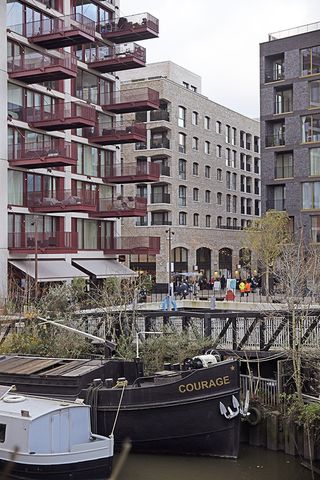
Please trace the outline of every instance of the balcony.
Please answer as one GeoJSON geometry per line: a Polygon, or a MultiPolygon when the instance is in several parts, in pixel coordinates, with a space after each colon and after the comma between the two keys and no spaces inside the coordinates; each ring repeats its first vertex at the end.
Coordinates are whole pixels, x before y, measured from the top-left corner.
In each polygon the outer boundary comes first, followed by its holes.
{"type": "MultiPolygon", "coordinates": [[[[68,16],[52,18],[43,18],[42,20],[26,23],[26,36],[31,42],[45,49],[55,49],[87,43],[95,41],[95,22],[92,20],[76,12],[75,14],[68,16]]],[[[24,26],[22,26],[22,34],[24,34],[24,26]]],[[[10,27],[11,30],[16,31],[14,27],[10,27]]]]}
{"type": "Polygon", "coordinates": [[[65,53],[61,58],[39,53],[40,52],[33,52],[35,53],[8,58],[8,74],[11,79],[16,79],[28,84],[59,80],[71,78],[76,78],[77,74],[77,60],[76,56],[65,53]]]}
{"type": "Polygon", "coordinates": [[[67,102],[57,101],[57,102],[39,107],[29,107],[23,110],[23,120],[30,124],[30,126],[48,131],[62,130],[87,127],[93,127],[96,123],[96,113],[95,108],[84,103],[67,102]]]}
{"type": "Polygon", "coordinates": [[[159,192],[161,193],[153,192],[152,191],[151,198],[151,204],[161,203],[170,204],[170,194],[165,192],[159,192]]]}
{"type": "Polygon", "coordinates": [[[275,82],[277,81],[284,80],[285,78],[284,70],[284,66],[277,65],[277,68],[266,69],[265,72],[265,83],[275,82]]]}
{"type": "Polygon", "coordinates": [[[119,122],[115,122],[111,125],[110,122],[103,122],[96,124],[96,126],[92,128],[83,130],[83,136],[88,138],[92,142],[101,145],[107,145],[122,144],[140,142],[146,142],[147,135],[146,124],[131,121],[119,122]]]}
{"type": "Polygon", "coordinates": [[[121,195],[116,198],[100,198],[98,202],[98,207],[95,213],[90,215],[96,217],[144,217],[147,212],[147,201],[145,198],[139,197],[123,196],[121,195]]]}
{"type": "Polygon", "coordinates": [[[8,233],[8,247],[10,252],[26,254],[57,253],[77,253],[77,232],[65,232],[62,231],[58,232],[30,232],[8,233]]]}
{"type": "Polygon", "coordinates": [[[268,210],[285,211],[286,209],[286,203],[284,198],[279,198],[277,199],[270,199],[267,201],[266,208],[268,210]]]}
{"type": "Polygon", "coordinates": [[[108,73],[110,72],[127,70],[144,67],[146,63],[146,49],[143,47],[135,43],[129,43],[124,45],[115,45],[111,47],[106,45],[101,46],[91,50],[88,62],[88,66],[93,69],[97,70],[102,73],[108,73]]]}
{"type": "Polygon", "coordinates": [[[285,145],[285,134],[283,133],[279,133],[274,135],[269,135],[265,137],[265,146],[268,147],[274,147],[281,146],[285,145]]]}
{"type": "Polygon", "coordinates": [[[40,142],[9,145],[8,154],[8,158],[10,166],[15,167],[21,167],[31,169],[53,167],[76,166],[77,162],[76,155],[72,152],[71,144],[60,138],[52,138],[51,141],[40,142]]]}
{"type": "Polygon", "coordinates": [[[125,17],[121,17],[109,22],[100,23],[98,30],[103,38],[116,44],[131,42],[153,38],[157,38],[159,35],[159,20],[147,13],[141,13],[143,14],[133,15],[125,17]]]}
{"type": "Polygon", "coordinates": [[[161,110],[157,110],[150,113],[150,121],[165,121],[169,122],[170,120],[170,116],[168,111],[160,109],[161,110]]]}
{"type": "Polygon", "coordinates": [[[108,183],[122,184],[144,182],[152,182],[159,181],[160,173],[160,169],[159,165],[153,163],[147,162],[142,164],[133,163],[123,164],[114,164],[113,166],[107,167],[107,171],[108,175],[103,180],[108,183]]]}
{"type": "Polygon", "coordinates": [[[119,114],[151,110],[155,110],[159,108],[159,92],[147,87],[134,89],[115,91],[106,94],[101,100],[101,105],[103,109],[114,113],[119,114]]]}
{"type": "Polygon", "coordinates": [[[151,137],[150,149],[157,149],[161,148],[170,149],[170,140],[166,138],[164,138],[161,140],[153,140],[151,137]]]}
{"type": "Polygon", "coordinates": [[[121,254],[151,254],[155,255],[160,253],[160,237],[136,237],[132,236],[130,237],[102,238],[101,239],[101,243],[104,253],[121,254]]]}
{"type": "Polygon", "coordinates": [[[29,192],[27,195],[27,207],[34,212],[72,212],[76,211],[85,212],[96,212],[96,191],[82,190],[75,191],[69,190],[56,190],[48,192],[39,191],[33,192],[29,192]]]}

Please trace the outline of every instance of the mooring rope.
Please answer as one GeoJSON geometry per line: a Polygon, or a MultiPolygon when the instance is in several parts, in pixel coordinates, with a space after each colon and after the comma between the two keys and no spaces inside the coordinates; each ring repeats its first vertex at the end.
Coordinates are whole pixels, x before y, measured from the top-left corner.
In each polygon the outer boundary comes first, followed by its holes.
{"type": "Polygon", "coordinates": [[[115,418],[112,429],[111,434],[112,435],[113,435],[116,425],[118,417],[122,402],[125,389],[128,383],[127,380],[122,381],[118,382],[117,382],[114,388],[121,387],[122,385],[122,389],[118,406],[115,418]]]}

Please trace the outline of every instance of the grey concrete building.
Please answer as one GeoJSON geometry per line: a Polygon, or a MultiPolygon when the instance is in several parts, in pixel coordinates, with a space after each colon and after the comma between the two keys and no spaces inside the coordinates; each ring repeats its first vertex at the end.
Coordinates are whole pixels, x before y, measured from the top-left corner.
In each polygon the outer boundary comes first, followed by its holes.
{"type": "Polygon", "coordinates": [[[152,235],[161,237],[160,255],[130,255],[130,267],[151,272],[160,288],[166,289],[169,272],[169,258],[174,272],[199,271],[207,279],[223,274],[233,278],[242,268],[241,252],[243,242],[241,229],[260,214],[260,169],[259,122],[251,119],[218,104],[201,94],[201,77],[171,62],[167,61],[150,65],[140,71],[123,72],[119,73],[122,93],[138,87],[151,88],[160,92],[160,110],[152,112],[137,112],[134,119],[147,123],[147,142],[123,147],[122,154],[123,164],[138,164],[142,170],[148,165],[158,165],[160,169],[160,181],[152,184],[142,183],[124,188],[127,194],[147,198],[148,210],[147,216],[123,220],[122,230],[126,236],[152,235]],[[169,257],[169,244],[172,250],[169,257]]]}
{"type": "Polygon", "coordinates": [[[314,243],[320,243],[320,96],[320,23],[271,34],[268,41],[260,45],[261,75],[261,112],[262,178],[262,212],[271,209],[287,212],[290,218],[292,231],[299,231],[303,227],[306,238],[314,243]]]}

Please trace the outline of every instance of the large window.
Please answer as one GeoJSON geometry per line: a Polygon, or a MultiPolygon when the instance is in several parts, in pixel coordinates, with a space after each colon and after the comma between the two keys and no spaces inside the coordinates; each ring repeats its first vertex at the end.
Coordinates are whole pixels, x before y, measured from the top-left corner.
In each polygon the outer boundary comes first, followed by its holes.
{"type": "Polygon", "coordinates": [[[311,107],[319,107],[320,105],[320,81],[318,80],[314,80],[316,81],[311,81],[309,84],[310,99],[310,103],[309,103],[311,107]]]}
{"type": "Polygon", "coordinates": [[[197,137],[193,137],[192,140],[192,149],[194,150],[198,150],[199,144],[199,139],[197,137]]]}
{"type": "Polygon", "coordinates": [[[194,162],[193,165],[193,175],[198,176],[199,174],[199,164],[196,162],[194,162]]]}
{"type": "Polygon", "coordinates": [[[221,145],[216,145],[216,156],[219,158],[221,158],[222,153],[222,149],[221,145]]]}
{"type": "Polygon", "coordinates": [[[186,196],[187,188],[184,186],[179,186],[179,206],[186,206],[186,196]]]}
{"type": "Polygon", "coordinates": [[[197,188],[193,188],[193,200],[194,202],[198,202],[199,200],[199,189],[197,188]]]}
{"type": "Polygon", "coordinates": [[[226,174],[226,188],[230,190],[231,188],[231,172],[227,171],[226,174]]]}
{"type": "Polygon", "coordinates": [[[312,242],[316,243],[320,243],[320,216],[311,216],[311,236],[312,242]]]}
{"type": "Polygon", "coordinates": [[[76,0],[74,3],[76,12],[83,15],[92,20],[98,24],[102,22],[107,22],[112,16],[112,12],[102,7],[95,4],[89,0],[76,0]]]}
{"type": "Polygon", "coordinates": [[[210,154],[210,143],[209,141],[205,141],[204,146],[204,148],[205,154],[210,154]]]}
{"type": "Polygon", "coordinates": [[[207,165],[205,167],[205,176],[206,178],[210,178],[211,176],[211,167],[207,165]]]}
{"type": "Polygon", "coordinates": [[[210,215],[206,215],[206,219],[205,220],[206,224],[206,228],[210,228],[211,226],[211,217],[210,215]]]}
{"type": "Polygon", "coordinates": [[[222,205],[222,194],[221,192],[217,192],[217,203],[218,205],[222,205]]]}
{"type": "Polygon", "coordinates": [[[194,125],[198,125],[198,112],[194,111],[192,113],[192,124],[194,125]]]}
{"type": "Polygon", "coordinates": [[[182,133],[179,133],[179,152],[182,153],[186,153],[186,135],[182,133]]]}
{"type": "Polygon", "coordinates": [[[178,126],[181,127],[185,127],[186,125],[186,109],[184,107],[180,106],[178,108],[178,126]]]}
{"type": "Polygon", "coordinates": [[[217,169],[217,181],[222,181],[222,169],[217,169]]]}
{"type": "Polygon", "coordinates": [[[179,159],[179,179],[182,180],[186,180],[186,160],[182,159],[179,159]]]}
{"type": "Polygon", "coordinates": [[[199,214],[195,213],[193,216],[193,225],[195,226],[199,226],[199,214]]]}
{"type": "Polygon", "coordinates": [[[319,142],[320,140],[320,114],[313,114],[315,115],[310,115],[302,117],[302,141],[305,142],[319,142]]]}
{"type": "Polygon", "coordinates": [[[24,175],[23,172],[12,170],[8,170],[8,205],[15,205],[22,206],[23,204],[24,179],[24,175]]]}
{"type": "Polygon", "coordinates": [[[206,190],[205,193],[205,203],[211,203],[211,192],[210,190],[206,190]]]}
{"type": "Polygon", "coordinates": [[[320,176],[320,148],[312,148],[309,150],[310,158],[310,174],[320,176]]]}
{"type": "Polygon", "coordinates": [[[179,212],[179,225],[187,225],[187,214],[184,212],[179,212]]]}
{"type": "Polygon", "coordinates": [[[228,125],[226,125],[225,134],[225,142],[227,143],[231,143],[231,127],[228,125]]]}
{"type": "Polygon", "coordinates": [[[232,195],[228,194],[226,196],[226,210],[229,214],[231,211],[231,196],[232,195]]]}
{"type": "Polygon", "coordinates": [[[222,132],[222,125],[220,121],[216,121],[216,132],[217,134],[221,134],[222,132]]]}
{"type": "Polygon", "coordinates": [[[320,182],[306,182],[302,184],[303,200],[303,209],[319,209],[320,207],[320,182]]]}
{"type": "Polygon", "coordinates": [[[292,152],[288,152],[286,153],[282,153],[276,154],[275,163],[275,178],[286,178],[293,177],[293,156],[292,152]]]}
{"type": "Polygon", "coordinates": [[[108,104],[108,102],[112,100],[111,96],[112,88],[112,83],[104,79],[86,71],[78,69],[76,83],[76,89],[75,96],[83,100],[88,101],[95,104],[108,104]]]}
{"type": "Polygon", "coordinates": [[[209,116],[205,116],[204,119],[204,128],[207,130],[211,129],[210,128],[210,118],[209,116]]]}
{"type": "Polygon", "coordinates": [[[320,46],[316,46],[314,47],[308,48],[301,50],[302,64],[302,75],[304,76],[313,74],[320,73],[320,46]]]}

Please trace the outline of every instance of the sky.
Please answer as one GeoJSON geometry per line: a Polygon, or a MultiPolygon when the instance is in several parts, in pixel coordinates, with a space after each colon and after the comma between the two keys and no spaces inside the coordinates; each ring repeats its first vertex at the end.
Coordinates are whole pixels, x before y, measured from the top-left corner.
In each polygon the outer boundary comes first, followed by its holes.
{"type": "Polygon", "coordinates": [[[120,0],[120,14],[125,15],[147,12],[159,18],[160,32],[159,39],[152,39],[140,42],[147,50],[147,63],[170,60],[194,72],[202,77],[202,93],[214,101],[252,118],[259,118],[259,44],[268,40],[268,34],[274,32],[320,21],[320,0],[120,0]]]}

